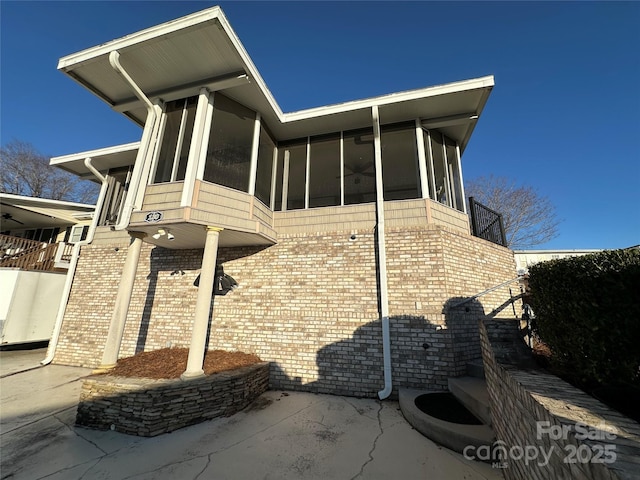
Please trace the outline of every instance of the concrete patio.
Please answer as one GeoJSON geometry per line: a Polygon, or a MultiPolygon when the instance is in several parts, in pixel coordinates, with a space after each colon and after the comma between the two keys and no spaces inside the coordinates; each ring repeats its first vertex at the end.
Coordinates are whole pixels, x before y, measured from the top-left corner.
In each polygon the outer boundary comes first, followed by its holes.
{"type": "Polygon", "coordinates": [[[460,455],[438,446],[413,429],[403,418],[396,402],[294,392],[268,391],[248,408],[232,417],[217,419],[153,438],[139,438],[108,431],[94,431],[74,426],[75,413],[83,375],[90,374],[88,369],[53,365],[35,369],[45,350],[21,352],[0,352],[1,400],[1,479],[206,479],[391,479],[502,479],[502,473],[488,465],[466,460],[460,455]]]}

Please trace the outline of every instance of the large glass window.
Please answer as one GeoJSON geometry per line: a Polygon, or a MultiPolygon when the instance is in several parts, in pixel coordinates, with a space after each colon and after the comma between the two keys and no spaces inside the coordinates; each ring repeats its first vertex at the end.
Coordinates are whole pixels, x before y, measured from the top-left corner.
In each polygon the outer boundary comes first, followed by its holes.
{"type": "Polygon", "coordinates": [[[251,110],[226,97],[216,92],[214,99],[214,110],[209,139],[203,180],[247,192],[249,184],[252,145],[255,122],[255,113],[251,110]]]}
{"type": "Polygon", "coordinates": [[[275,144],[272,138],[262,125],[261,127],[257,163],[257,171],[255,192],[255,196],[266,205],[270,207],[270,201],[273,165],[273,153],[275,148],[275,144]]]}
{"type": "Polygon", "coordinates": [[[441,133],[431,130],[430,133],[431,144],[430,145],[431,160],[433,168],[435,185],[435,191],[432,198],[441,203],[449,205],[448,187],[446,184],[446,176],[444,152],[443,139],[441,133]]]}
{"type": "Polygon", "coordinates": [[[344,190],[345,204],[355,204],[375,201],[376,197],[375,167],[374,152],[373,129],[364,129],[362,130],[344,132],[344,190]]]}
{"type": "Polygon", "coordinates": [[[450,190],[453,203],[453,207],[463,212],[464,204],[464,200],[462,194],[461,175],[459,171],[458,154],[456,145],[454,141],[445,136],[446,155],[449,181],[450,185],[450,190]]]}
{"type": "Polygon", "coordinates": [[[396,200],[420,198],[419,181],[419,170],[414,123],[386,126],[381,127],[381,143],[383,172],[384,200],[396,200]]]}
{"type": "Polygon", "coordinates": [[[435,184],[435,192],[431,192],[430,197],[439,202],[464,212],[464,200],[462,192],[461,173],[459,169],[457,146],[454,141],[439,132],[434,130],[430,130],[428,135],[425,134],[425,149],[428,156],[430,181],[432,181],[431,172],[433,170],[433,180],[435,184]]]}
{"type": "Polygon", "coordinates": [[[165,125],[154,177],[154,183],[159,183],[184,180],[186,168],[193,131],[197,101],[197,96],[168,102],[165,107],[165,125]]]}
{"type": "Polygon", "coordinates": [[[98,224],[99,226],[114,225],[118,223],[124,204],[124,200],[132,172],[133,166],[115,168],[109,170],[107,178],[107,189],[104,202],[101,210],[98,224]]]}
{"type": "Polygon", "coordinates": [[[340,162],[340,134],[326,135],[328,136],[313,137],[310,142],[310,164],[309,187],[309,207],[331,206],[340,205],[341,201],[340,162]]]}
{"type": "Polygon", "coordinates": [[[276,210],[288,210],[305,208],[306,161],[306,141],[298,141],[294,143],[280,144],[278,148],[276,203],[276,210]]]}

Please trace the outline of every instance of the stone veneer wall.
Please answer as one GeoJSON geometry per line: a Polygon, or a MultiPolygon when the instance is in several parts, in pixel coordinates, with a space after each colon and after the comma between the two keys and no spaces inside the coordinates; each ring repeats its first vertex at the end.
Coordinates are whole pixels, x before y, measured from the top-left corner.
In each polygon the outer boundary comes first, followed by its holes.
{"type": "Polygon", "coordinates": [[[76,419],[76,424],[100,430],[112,429],[122,433],[147,437],[154,436],[208,420],[220,416],[229,416],[243,409],[268,389],[269,380],[269,364],[262,363],[185,381],[178,379],[157,380],[116,377],[104,375],[85,378],[83,384],[76,419]]]}
{"type": "Polygon", "coordinates": [[[494,430],[497,437],[511,454],[507,456],[504,472],[507,480],[556,479],[640,479],[640,425],[558,378],[534,367],[530,353],[519,334],[518,320],[483,320],[480,327],[483,357],[494,430]],[[519,447],[530,449],[529,461],[519,457],[519,447]],[[540,448],[547,452],[552,451],[548,464],[544,464],[540,448]],[[573,430],[564,435],[560,433],[563,427],[573,430]],[[615,453],[615,461],[607,462],[611,457],[611,452],[615,453]],[[598,438],[584,439],[585,433],[598,438]],[[578,430],[574,429],[579,422],[584,425],[578,430]],[[537,422],[547,422],[538,429],[537,422]],[[613,432],[616,438],[604,437],[613,432]],[[533,459],[535,449],[539,456],[533,459]]]}
{"type": "MultiPolygon", "coordinates": [[[[241,286],[226,296],[215,296],[209,347],[255,353],[272,364],[271,387],[373,397],[383,386],[381,328],[379,317],[374,226],[368,230],[280,236],[278,244],[268,247],[221,248],[218,256],[225,269],[241,286]]],[[[512,251],[480,239],[439,226],[416,227],[387,228],[386,236],[391,342],[394,387],[447,389],[447,378],[461,374],[468,359],[480,357],[477,319],[509,298],[508,286],[483,297],[469,313],[460,308],[450,311],[446,306],[516,277],[512,251]]],[[[168,346],[188,346],[197,290],[194,283],[199,273],[202,250],[167,250],[143,245],[120,357],[168,346]]],[[[128,244],[124,243],[83,246],[54,362],[95,367],[100,361],[128,244]]]]}

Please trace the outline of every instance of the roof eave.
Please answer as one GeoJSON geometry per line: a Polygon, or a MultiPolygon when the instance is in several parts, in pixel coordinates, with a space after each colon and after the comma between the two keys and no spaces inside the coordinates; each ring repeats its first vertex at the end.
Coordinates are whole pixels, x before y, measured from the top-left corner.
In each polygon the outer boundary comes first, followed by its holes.
{"type": "Polygon", "coordinates": [[[284,123],[293,122],[299,120],[304,120],[316,117],[342,113],[362,109],[369,109],[375,106],[381,106],[435,96],[461,92],[476,89],[489,88],[494,86],[494,77],[491,75],[483,77],[429,87],[400,92],[374,97],[326,106],[312,108],[284,114],[284,123]]]}

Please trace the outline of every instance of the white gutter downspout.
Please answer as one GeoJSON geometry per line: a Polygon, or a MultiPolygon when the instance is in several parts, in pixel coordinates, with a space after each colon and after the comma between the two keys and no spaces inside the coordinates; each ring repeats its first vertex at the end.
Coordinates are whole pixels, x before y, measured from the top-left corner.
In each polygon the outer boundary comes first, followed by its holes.
{"type": "Polygon", "coordinates": [[[72,251],[72,255],[66,276],[65,283],[51,338],[49,342],[46,358],[40,362],[42,366],[48,365],[53,360],[55,353],[72,285],[79,256],[80,248],[85,245],[91,243],[94,237],[100,215],[100,210],[102,209],[108,186],[107,180],[91,163],[92,158],[85,158],[84,164],[101,182],[101,187],[94,214],[86,239],[74,244],[72,251]]]}
{"type": "Polygon", "coordinates": [[[125,81],[132,89],[137,98],[141,100],[147,107],[147,116],[139,150],[136,159],[125,201],[125,204],[117,224],[112,228],[115,230],[124,230],[128,226],[131,215],[135,207],[139,188],[143,174],[148,171],[147,167],[149,148],[156,133],[156,127],[158,122],[158,116],[155,111],[156,107],[149,99],[124,69],[119,61],[120,54],[116,49],[109,54],[109,61],[112,67],[125,81]]]}
{"type": "Polygon", "coordinates": [[[388,293],[387,278],[385,238],[384,213],[384,201],[383,180],[380,125],[378,107],[373,105],[372,110],[374,137],[374,152],[376,179],[376,203],[377,225],[376,230],[378,250],[378,264],[380,295],[380,311],[382,328],[383,356],[384,389],[378,392],[378,396],[382,401],[392,393],[392,377],[390,343],[388,293]]]}

